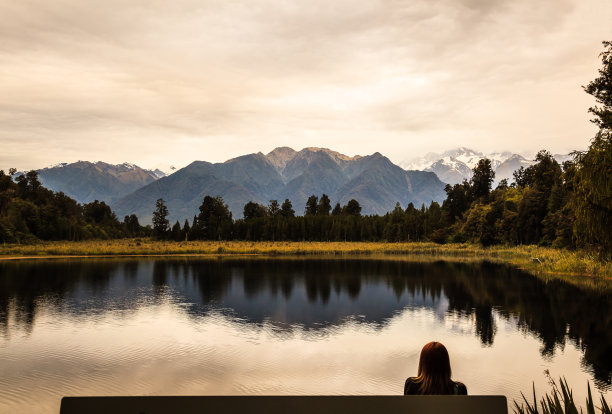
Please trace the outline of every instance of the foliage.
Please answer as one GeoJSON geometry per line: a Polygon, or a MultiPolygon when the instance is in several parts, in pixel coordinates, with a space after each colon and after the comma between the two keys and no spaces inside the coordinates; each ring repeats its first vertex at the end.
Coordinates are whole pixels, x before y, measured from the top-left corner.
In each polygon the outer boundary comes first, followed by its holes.
{"type": "Polygon", "coordinates": [[[475,199],[488,196],[491,190],[491,186],[494,180],[495,176],[490,160],[486,158],[480,160],[473,169],[473,175],[470,181],[472,193],[472,198],[475,199]]]}
{"type": "MultiPolygon", "coordinates": [[[[583,413],[581,407],[579,412],[579,407],[574,400],[572,391],[567,382],[564,378],[560,378],[559,383],[561,390],[552,379],[550,381],[553,388],[552,392],[541,398],[540,403],[542,410],[542,414],[574,414],[583,413]]],[[[603,414],[612,414],[612,412],[602,394],[600,397],[600,406],[596,409],[591,392],[590,384],[587,382],[588,393],[586,401],[586,414],[593,414],[597,412],[603,414]]],[[[514,411],[518,414],[539,414],[538,405],[534,385],[533,390],[533,403],[531,404],[521,392],[526,406],[514,401],[514,411]]]]}
{"type": "Polygon", "coordinates": [[[39,240],[79,240],[95,238],[105,239],[141,235],[147,235],[147,230],[139,225],[135,216],[121,223],[106,203],[96,200],[83,206],[61,192],[53,192],[43,187],[38,179],[38,173],[34,171],[16,175],[16,169],[10,169],[8,175],[0,169],[0,243],[30,243],[39,240]]]}
{"type": "MultiPolygon", "coordinates": [[[[192,227],[192,236],[189,238],[199,238],[207,240],[219,240],[223,239],[227,240],[232,238],[232,215],[228,207],[220,196],[215,197],[205,196],[202,204],[199,209],[200,213],[197,218],[197,222],[192,227]]],[[[262,212],[265,216],[265,208],[262,212]]],[[[257,204],[253,207],[257,208],[257,204]]]]}
{"type": "Polygon", "coordinates": [[[156,202],[154,214],[152,219],[154,236],[161,239],[166,237],[169,230],[169,222],[167,218],[169,214],[168,210],[163,199],[159,198],[156,202]]]}
{"type": "Polygon", "coordinates": [[[596,106],[590,108],[588,111],[596,116],[592,121],[599,126],[600,130],[608,131],[612,131],[612,41],[604,41],[603,44],[605,49],[600,55],[602,59],[603,68],[599,69],[599,77],[590,82],[584,89],[589,94],[595,97],[596,101],[604,106],[600,107],[596,106]]]}
{"type": "Polygon", "coordinates": [[[582,243],[594,245],[599,251],[601,256],[608,260],[612,258],[612,197],[612,42],[603,42],[606,49],[601,55],[603,66],[599,71],[600,76],[591,82],[584,88],[586,92],[594,96],[597,102],[603,105],[591,107],[588,111],[595,115],[593,122],[599,126],[599,130],[587,151],[582,153],[576,153],[577,163],[574,177],[575,195],[573,202],[576,217],[575,226],[575,235],[582,243]]]}

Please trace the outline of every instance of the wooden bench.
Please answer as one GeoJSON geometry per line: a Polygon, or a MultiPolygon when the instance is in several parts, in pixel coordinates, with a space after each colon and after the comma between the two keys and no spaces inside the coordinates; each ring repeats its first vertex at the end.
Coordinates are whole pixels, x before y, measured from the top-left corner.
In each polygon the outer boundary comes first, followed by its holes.
{"type": "Polygon", "coordinates": [[[342,414],[346,413],[363,414],[379,413],[426,414],[440,413],[473,414],[507,414],[507,404],[505,396],[148,396],[144,397],[64,397],[61,402],[60,414],[96,414],[100,413],[127,414],[205,413],[290,414],[342,414]]]}

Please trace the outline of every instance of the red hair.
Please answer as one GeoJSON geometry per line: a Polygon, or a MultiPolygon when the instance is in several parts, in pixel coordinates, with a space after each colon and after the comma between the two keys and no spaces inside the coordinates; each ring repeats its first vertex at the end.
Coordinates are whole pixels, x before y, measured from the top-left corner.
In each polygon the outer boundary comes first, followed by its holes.
{"type": "Polygon", "coordinates": [[[415,383],[420,383],[420,394],[452,394],[454,385],[451,379],[451,371],[449,355],[447,349],[439,342],[434,341],[426,344],[421,351],[418,369],[418,375],[415,379],[415,383]]]}

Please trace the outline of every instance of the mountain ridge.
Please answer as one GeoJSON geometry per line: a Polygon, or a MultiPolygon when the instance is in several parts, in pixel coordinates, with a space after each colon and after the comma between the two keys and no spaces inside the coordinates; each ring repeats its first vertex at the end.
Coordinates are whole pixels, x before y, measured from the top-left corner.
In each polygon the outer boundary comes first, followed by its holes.
{"type": "Polygon", "coordinates": [[[125,162],[121,164],[112,164],[100,161],[95,162],[83,161],[78,161],[73,163],[61,163],[38,170],[39,179],[44,186],[54,191],[61,191],[73,198],[80,203],[86,203],[98,200],[110,203],[166,175],[160,170],[148,170],[131,163],[125,162]]]}
{"type": "Polygon", "coordinates": [[[433,172],[406,171],[378,152],[365,156],[348,156],[326,148],[308,147],[298,151],[288,147],[278,147],[265,155],[261,152],[243,155],[220,163],[197,161],[114,202],[112,206],[119,216],[135,214],[145,223],[149,223],[156,198],[164,198],[168,207],[171,221],[189,219],[196,213],[204,195],[222,196],[236,219],[241,217],[243,206],[249,201],[265,204],[274,199],[281,201],[287,198],[292,201],[293,207],[297,214],[302,214],[306,200],[311,195],[327,194],[333,202],[347,203],[353,197],[362,204],[362,214],[383,214],[393,209],[397,201],[405,207],[410,202],[418,206],[435,201],[441,202],[445,197],[444,184],[433,172]]]}

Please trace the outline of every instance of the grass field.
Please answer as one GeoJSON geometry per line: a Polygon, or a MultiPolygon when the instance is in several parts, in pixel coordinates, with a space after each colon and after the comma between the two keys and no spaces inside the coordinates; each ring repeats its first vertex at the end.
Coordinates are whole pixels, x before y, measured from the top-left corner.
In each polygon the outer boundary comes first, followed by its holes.
{"type": "Polygon", "coordinates": [[[531,273],[570,276],[593,276],[606,279],[612,279],[612,263],[599,261],[596,256],[584,251],[573,251],[533,246],[500,246],[486,247],[470,244],[401,243],[364,242],[288,242],[196,241],[182,242],[158,241],[145,238],[137,239],[102,240],[73,242],[43,242],[36,244],[8,244],[0,246],[0,260],[23,257],[73,256],[121,256],[144,255],[261,255],[274,256],[297,255],[331,255],[335,256],[354,255],[396,255],[409,256],[419,259],[454,260],[487,260],[511,264],[524,269],[531,273]]]}

